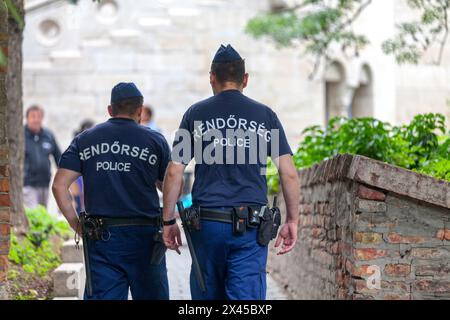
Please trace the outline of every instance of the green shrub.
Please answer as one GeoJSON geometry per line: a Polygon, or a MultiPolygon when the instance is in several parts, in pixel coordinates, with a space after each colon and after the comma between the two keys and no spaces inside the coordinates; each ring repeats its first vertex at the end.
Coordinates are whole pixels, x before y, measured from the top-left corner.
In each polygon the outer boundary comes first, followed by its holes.
{"type": "Polygon", "coordinates": [[[11,239],[11,246],[9,256],[9,260],[16,264],[21,266],[25,272],[38,275],[42,277],[46,275],[60,264],[61,260],[59,255],[52,246],[48,240],[41,241],[39,246],[35,246],[26,236],[23,240],[19,240],[13,233],[11,239]]]}
{"type": "Polygon", "coordinates": [[[34,209],[27,209],[26,213],[30,226],[29,231],[26,236],[35,246],[39,246],[42,241],[48,240],[50,236],[57,235],[63,237],[68,237],[71,233],[69,225],[65,221],[61,221],[56,218],[48,213],[44,207],[40,206],[34,209]]]}
{"type": "MultiPolygon", "coordinates": [[[[331,119],[324,130],[319,126],[310,126],[302,133],[303,139],[294,155],[294,161],[297,169],[303,169],[341,154],[361,155],[443,179],[450,181],[450,133],[446,134],[445,119],[444,115],[431,113],[416,116],[410,123],[402,126],[393,126],[388,123],[372,118],[364,118],[348,119],[339,117],[331,119]]],[[[268,176],[268,188],[270,193],[279,193],[279,179],[277,175],[268,176]]],[[[273,164],[269,163],[268,172],[274,169],[273,164]]]]}
{"type": "Polygon", "coordinates": [[[394,143],[390,138],[390,134],[392,130],[391,126],[387,123],[371,118],[350,119],[340,118],[332,118],[328,124],[327,128],[324,130],[317,126],[307,128],[303,133],[304,139],[294,156],[296,167],[300,169],[309,167],[324,160],[329,159],[339,154],[357,154],[364,155],[379,160],[386,161],[390,161],[394,152],[394,143]]]}
{"type": "MultiPolygon", "coordinates": [[[[63,221],[59,221],[48,213],[42,206],[32,210],[27,209],[26,214],[29,221],[29,231],[24,237],[20,239],[14,234],[11,235],[11,245],[9,255],[9,260],[17,265],[21,266],[25,272],[43,277],[59,265],[61,261],[57,246],[55,239],[60,241],[68,237],[71,234],[69,225],[63,221]]],[[[16,274],[10,273],[10,280],[13,280],[16,274]]]]}

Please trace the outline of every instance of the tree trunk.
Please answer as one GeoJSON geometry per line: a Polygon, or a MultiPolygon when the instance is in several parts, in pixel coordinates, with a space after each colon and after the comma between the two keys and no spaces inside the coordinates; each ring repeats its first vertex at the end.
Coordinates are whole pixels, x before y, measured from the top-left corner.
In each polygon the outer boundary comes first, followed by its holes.
{"type": "MultiPolygon", "coordinates": [[[[7,88],[8,103],[7,112],[7,128],[9,139],[9,150],[11,187],[11,222],[15,229],[20,233],[28,231],[28,222],[24,212],[23,197],[23,178],[24,144],[23,115],[22,88],[22,43],[23,37],[22,32],[23,30],[16,20],[10,15],[8,21],[8,27],[9,41],[8,50],[9,54],[8,59],[7,88]]],[[[24,0],[12,0],[20,16],[24,16],[24,0]]]]}
{"type": "MultiPolygon", "coordinates": [[[[8,137],[6,127],[7,101],[6,90],[6,65],[0,65],[0,178],[1,182],[0,191],[0,227],[2,227],[2,234],[0,237],[0,300],[7,299],[8,297],[6,287],[4,283],[6,279],[8,263],[7,255],[8,257],[9,238],[7,232],[6,232],[10,217],[8,208],[10,203],[8,193],[9,189],[8,164],[8,137]]],[[[7,12],[5,4],[1,0],[0,5],[0,50],[6,53],[6,49],[8,48],[8,29],[7,12]]]]}

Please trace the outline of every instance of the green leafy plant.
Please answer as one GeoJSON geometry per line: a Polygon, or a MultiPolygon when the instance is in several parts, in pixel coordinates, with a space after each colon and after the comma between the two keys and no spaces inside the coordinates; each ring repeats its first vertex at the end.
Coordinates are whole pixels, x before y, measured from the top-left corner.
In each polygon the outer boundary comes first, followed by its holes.
{"type": "Polygon", "coordinates": [[[26,214],[30,224],[30,228],[28,233],[26,236],[35,246],[39,246],[42,242],[48,240],[50,236],[57,235],[66,238],[71,234],[70,228],[66,222],[57,220],[56,218],[47,213],[46,208],[39,206],[33,210],[27,209],[26,214]]]}
{"type": "MultiPolygon", "coordinates": [[[[419,172],[450,181],[450,133],[446,134],[445,117],[441,114],[431,114],[416,115],[410,123],[402,126],[393,126],[388,123],[372,118],[359,118],[355,119],[333,118],[324,129],[319,126],[311,126],[303,131],[303,139],[294,155],[294,161],[297,168],[302,169],[307,168],[322,161],[330,159],[339,154],[348,154],[361,155],[419,172]]],[[[268,179],[268,188],[270,193],[279,193],[278,175],[270,175],[268,179]]],[[[269,163],[269,172],[273,165],[269,163]]]]}
{"type": "Polygon", "coordinates": [[[391,162],[392,155],[394,146],[391,140],[390,133],[392,129],[389,124],[372,118],[348,119],[339,117],[331,119],[326,129],[315,126],[308,128],[303,132],[304,139],[294,156],[296,166],[300,169],[308,167],[314,164],[333,157],[339,154],[349,153],[350,154],[361,154],[379,160],[391,162]]]}
{"type": "Polygon", "coordinates": [[[25,272],[38,275],[42,277],[48,274],[48,272],[57,267],[61,262],[59,255],[54,249],[48,240],[41,241],[40,245],[36,246],[27,238],[20,240],[14,235],[11,236],[11,247],[9,255],[9,260],[18,265],[21,265],[25,272]]]}
{"type": "MultiPolygon", "coordinates": [[[[55,217],[51,216],[42,206],[32,210],[27,209],[26,214],[30,224],[30,230],[22,239],[13,234],[11,236],[11,245],[9,255],[9,260],[17,265],[21,266],[25,272],[43,277],[56,267],[61,263],[58,247],[62,239],[68,238],[71,234],[69,225],[62,221],[58,221],[55,217]]],[[[14,278],[14,273],[10,275],[14,278]]]]}

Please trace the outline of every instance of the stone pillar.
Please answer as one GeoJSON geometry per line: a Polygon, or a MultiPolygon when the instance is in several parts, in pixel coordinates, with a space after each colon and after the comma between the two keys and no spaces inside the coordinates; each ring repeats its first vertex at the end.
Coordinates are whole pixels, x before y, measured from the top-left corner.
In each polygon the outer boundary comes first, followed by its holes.
{"type": "MultiPolygon", "coordinates": [[[[4,284],[6,280],[8,263],[8,259],[10,236],[10,214],[9,209],[10,205],[9,190],[10,181],[9,180],[8,157],[9,150],[8,147],[8,140],[6,134],[6,111],[7,107],[6,86],[6,66],[0,66],[0,300],[7,298],[4,284]]],[[[4,2],[0,2],[0,50],[3,50],[4,54],[7,55],[8,41],[8,33],[7,10],[4,2]]]]}

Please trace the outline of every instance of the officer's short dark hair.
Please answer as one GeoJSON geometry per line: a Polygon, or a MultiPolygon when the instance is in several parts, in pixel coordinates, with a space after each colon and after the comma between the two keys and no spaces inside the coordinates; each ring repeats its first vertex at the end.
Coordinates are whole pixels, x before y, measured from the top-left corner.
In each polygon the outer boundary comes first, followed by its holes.
{"type": "Polygon", "coordinates": [[[139,108],[143,106],[144,101],[142,97],[132,97],[134,98],[130,98],[122,100],[111,105],[112,109],[112,115],[115,116],[121,114],[130,115],[130,116],[135,114],[135,113],[139,108]]]}
{"type": "Polygon", "coordinates": [[[245,73],[245,60],[241,59],[243,60],[238,60],[230,62],[220,63],[212,63],[211,68],[211,73],[215,75],[219,83],[232,82],[239,84],[243,84],[245,73]]]}
{"type": "Polygon", "coordinates": [[[28,118],[29,114],[34,111],[39,111],[43,116],[44,112],[43,110],[40,106],[36,105],[31,105],[26,111],[26,118],[28,118]]]}

